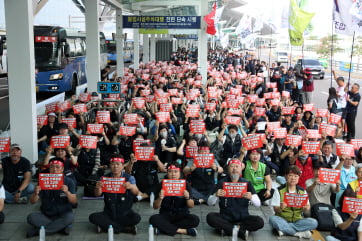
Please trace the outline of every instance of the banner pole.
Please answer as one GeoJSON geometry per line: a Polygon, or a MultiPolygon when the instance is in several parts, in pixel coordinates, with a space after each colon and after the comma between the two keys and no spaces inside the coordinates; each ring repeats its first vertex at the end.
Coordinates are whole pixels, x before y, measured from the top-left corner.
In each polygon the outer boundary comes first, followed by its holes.
{"type": "Polygon", "coordinates": [[[352,65],[352,61],[354,49],[355,33],[355,32],[354,30],[352,44],[351,53],[349,73],[348,79],[348,83],[347,85],[349,90],[349,88],[351,75],[352,65]]]}
{"type": "Polygon", "coordinates": [[[334,42],[333,29],[334,25],[333,23],[334,23],[332,19],[332,27],[331,43],[331,49],[330,64],[330,71],[331,69],[330,77],[331,75],[330,87],[332,87],[332,83],[333,75],[332,71],[333,69],[333,46],[334,42]]]}

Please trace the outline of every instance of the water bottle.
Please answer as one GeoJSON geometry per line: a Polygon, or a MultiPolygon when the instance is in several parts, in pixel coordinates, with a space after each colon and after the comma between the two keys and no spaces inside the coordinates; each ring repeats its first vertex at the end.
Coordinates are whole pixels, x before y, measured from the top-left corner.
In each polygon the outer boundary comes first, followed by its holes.
{"type": "Polygon", "coordinates": [[[155,200],[155,196],[153,192],[151,192],[150,197],[150,207],[153,208],[154,200],[155,200]]]}
{"type": "Polygon", "coordinates": [[[150,223],[149,227],[149,231],[148,229],[149,235],[149,241],[154,241],[154,229],[152,225],[150,223]]]}
{"type": "Polygon", "coordinates": [[[239,229],[236,224],[235,226],[234,224],[232,232],[232,241],[237,241],[238,239],[238,233],[239,229]]]}
{"type": "Polygon", "coordinates": [[[40,230],[39,231],[39,241],[45,241],[45,230],[44,226],[41,226],[40,230]]]}
{"type": "Polygon", "coordinates": [[[114,233],[112,225],[109,225],[108,232],[108,241],[114,241],[114,233]]]}

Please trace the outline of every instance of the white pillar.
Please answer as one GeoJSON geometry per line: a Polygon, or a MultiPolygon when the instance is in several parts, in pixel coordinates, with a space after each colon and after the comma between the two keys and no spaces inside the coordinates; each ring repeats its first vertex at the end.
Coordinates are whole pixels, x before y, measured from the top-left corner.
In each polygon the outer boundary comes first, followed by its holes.
{"type": "Polygon", "coordinates": [[[152,61],[156,60],[156,43],[155,34],[151,34],[150,47],[150,61],[152,61]]]}
{"type": "Polygon", "coordinates": [[[124,75],[124,58],[123,51],[124,45],[123,28],[122,9],[117,9],[116,12],[116,41],[117,61],[117,75],[123,77],[124,75]]]}
{"type": "Polygon", "coordinates": [[[149,56],[150,52],[149,43],[149,35],[147,34],[143,34],[143,61],[144,63],[148,63],[150,60],[149,56]]]}
{"type": "MultiPolygon", "coordinates": [[[[139,50],[139,29],[134,29],[134,53],[133,57],[134,69],[139,69],[139,55],[140,57],[139,50]]],[[[139,15],[139,11],[135,11],[135,15],[139,15]]]]}
{"type": "Polygon", "coordinates": [[[98,23],[98,18],[99,0],[85,0],[84,2],[86,11],[85,15],[86,25],[86,41],[87,45],[86,64],[86,73],[88,85],[88,92],[97,91],[97,82],[100,81],[100,64],[101,60],[100,55],[100,45],[98,23]]]}
{"type": "MultiPolygon", "coordinates": [[[[207,50],[208,52],[207,46],[207,42],[208,38],[206,31],[206,25],[205,21],[201,20],[201,28],[198,32],[199,41],[198,42],[198,69],[200,73],[202,76],[202,83],[205,85],[207,82],[207,50]]],[[[200,5],[199,14],[200,12],[201,19],[206,15],[208,14],[208,1],[200,1],[200,5]]]]}
{"type": "Polygon", "coordinates": [[[32,0],[21,1],[5,0],[4,4],[5,8],[5,15],[7,36],[8,64],[9,101],[11,136],[11,142],[20,144],[22,147],[22,155],[27,158],[33,163],[38,160],[37,141],[36,107],[35,74],[34,41],[33,24],[33,13],[32,0]]]}

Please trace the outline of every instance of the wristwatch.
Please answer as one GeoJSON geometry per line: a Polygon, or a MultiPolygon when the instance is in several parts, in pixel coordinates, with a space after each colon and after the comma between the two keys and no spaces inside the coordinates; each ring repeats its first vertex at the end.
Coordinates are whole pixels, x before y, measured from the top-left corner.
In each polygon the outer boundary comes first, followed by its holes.
{"type": "Polygon", "coordinates": [[[21,193],[20,189],[19,191],[18,189],[16,193],[21,193]]]}

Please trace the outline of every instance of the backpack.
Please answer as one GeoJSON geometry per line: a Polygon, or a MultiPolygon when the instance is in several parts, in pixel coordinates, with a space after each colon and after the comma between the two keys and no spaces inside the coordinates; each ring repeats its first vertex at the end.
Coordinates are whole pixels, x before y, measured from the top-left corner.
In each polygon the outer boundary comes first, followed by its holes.
{"type": "Polygon", "coordinates": [[[311,209],[311,217],[315,218],[318,222],[318,225],[317,230],[322,231],[332,231],[334,228],[335,227],[332,215],[332,211],[334,208],[330,205],[323,203],[318,203],[314,205],[313,205],[311,209]]]}

